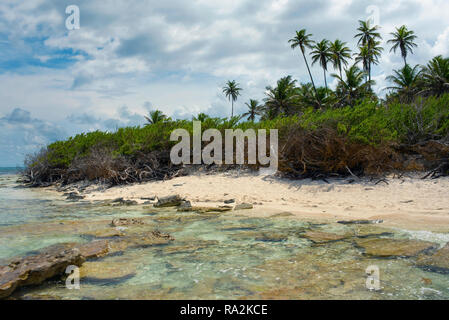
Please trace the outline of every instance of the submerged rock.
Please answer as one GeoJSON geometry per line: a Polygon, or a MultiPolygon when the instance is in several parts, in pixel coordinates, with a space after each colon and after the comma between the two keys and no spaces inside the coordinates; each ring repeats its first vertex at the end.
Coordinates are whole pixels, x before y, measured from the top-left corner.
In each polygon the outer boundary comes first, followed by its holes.
{"type": "Polygon", "coordinates": [[[120,230],[109,228],[105,229],[103,229],[87,232],[83,234],[85,236],[99,238],[107,238],[120,237],[124,235],[120,230]]]}
{"type": "Polygon", "coordinates": [[[240,210],[253,209],[253,205],[248,203],[240,203],[242,204],[237,204],[234,208],[234,210],[240,210]]]}
{"type": "Polygon", "coordinates": [[[111,226],[116,227],[120,226],[139,225],[143,225],[144,223],[145,222],[141,219],[137,218],[116,218],[112,220],[111,225],[111,226]]]}
{"type": "Polygon", "coordinates": [[[97,240],[99,241],[94,241],[77,247],[81,254],[85,259],[89,259],[102,257],[108,254],[109,252],[109,242],[105,240],[97,240]]]}
{"type": "Polygon", "coordinates": [[[346,235],[339,235],[337,234],[318,231],[306,231],[302,236],[315,243],[323,243],[339,241],[348,238],[348,236],[346,235]]]}
{"type": "Polygon", "coordinates": [[[39,254],[19,259],[12,260],[9,265],[0,267],[0,298],[8,297],[13,291],[19,287],[39,284],[46,280],[64,272],[69,265],[81,266],[85,260],[85,258],[79,249],[73,247],[73,243],[68,245],[57,245],[49,247],[43,252],[39,254]]]}
{"type": "Polygon", "coordinates": [[[80,277],[93,282],[97,280],[101,280],[106,283],[109,282],[117,282],[123,279],[127,279],[133,277],[136,273],[136,267],[132,264],[127,261],[123,262],[111,261],[105,260],[100,261],[96,261],[88,262],[84,263],[80,269],[80,277]]]}
{"type": "Polygon", "coordinates": [[[183,200],[179,195],[171,195],[173,196],[161,197],[163,198],[158,198],[158,201],[153,205],[156,207],[170,207],[179,206],[183,200]]]}
{"type": "Polygon", "coordinates": [[[437,272],[438,273],[449,274],[449,242],[441,249],[437,251],[431,255],[423,255],[419,256],[416,262],[417,266],[427,271],[437,272]]]}
{"type": "Polygon", "coordinates": [[[364,239],[357,239],[355,242],[356,246],[363,249],[365,255],[379,257],[411,257],[416,256],[421,253],[436,248],[436,244],[431,242],[412,240],[381,239],[375,238],[368,238],[364,239]]]}
{"type": "Polygon", "coordinates": [[[254,239],[257,241],[270,242],[278,242],[287,241],[288,239],[288,235],[276,233],[264,233],[254,239]]]}

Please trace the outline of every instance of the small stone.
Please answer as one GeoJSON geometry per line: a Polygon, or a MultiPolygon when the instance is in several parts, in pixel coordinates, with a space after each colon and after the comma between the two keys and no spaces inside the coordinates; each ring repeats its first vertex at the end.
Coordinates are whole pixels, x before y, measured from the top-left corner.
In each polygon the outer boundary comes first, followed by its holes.
{"type": "Polygon", "coordinates": [[[224,203],[227,204],[235,203],[235,199],[227,199],[229,200],[224,200],[224,203]]]}
{"type": "Polygon", "coordinates": [[[153,206],[157,207],[170,207],[179,206],[183,200],[179,195],[173,195],[171,196],[164,197],[158,198],[158,199],[157,203],[153,206]]]}
{"type": "Polygon", "coordinates": [[[234,210],[240,210],[253,209],[253,205],[248,203],[240,203],[242,204],[237,204],[234,208],[234,210]]]}

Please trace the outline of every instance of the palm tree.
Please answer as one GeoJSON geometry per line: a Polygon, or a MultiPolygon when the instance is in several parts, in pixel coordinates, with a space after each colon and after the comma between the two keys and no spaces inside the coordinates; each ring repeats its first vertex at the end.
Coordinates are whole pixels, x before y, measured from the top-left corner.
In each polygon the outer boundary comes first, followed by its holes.
{"type": "Polygon", "coordinates": [[[155,110],[150,112],[149,117],[144,115],[145,119],[149,122],[145,125],[157,124],[156,123],[162,122],[168,119],[167,117],[162,111],[158,110],[155,110]]]}
{"type": "Polygon", "coordinates": [[[417,86],[422,70],[420,70],[418,65],[412,68],[408,64],[402,68],[398,70],[393,70],[394,74],[387,77],[387,80],[393,83],[393,86],[387,87],[386,89],[394,91],[398,95],[406,102],[410,102],[416,93],[417,91],[417,86]]]}
{"type": "Polygon", "coordinates": [[[371,66],[379,64],[379,58],[383,49],[380,45],[379,41],[370,40],[369,44],[359,47],[359,53],[355,54],[355,63],[362,62],[363,70],[366,74],[366,78],[368,82],[371,81],[371,66]]]}
{"type": "Polygon", "coordinates": [[[199,113],[196,117],[193,117],[193,120],[203,122],[210,118],[207,114],[203,113],[199,113]]]}
{"type": "Polygon", "coordinates": [[[371,64],[377,64],[383,48],[380,47],[380,41],[376,41],[383,39],[378,31],[379,26],[371,27],[369,20],[365,21],[359,20],[359,27],[357,30],[360,32],[353,37],[358,39],[357,43],[360,47],[359,61],[362,61],[364,66],[363,67],[364,71],[368,74],[368,80],[371,80],[371,64]]]}
{"type": "Polygon", "coordinates": [[[431,60],[422,70],[423,74],[423,85],[424,89],[422,93],[436,95],[438,96],[444,93],[449,92],[449,58],[444,58],[440,55],[431,60]]]}
{"type": "Polygon", "coordinates": [[[258,101],[253,99],[250,99],[249,103],[245,103],[245,104],[248,108],[248,111],[241,116],[244,117],[249,117],[246,119],[253,122],[254,121],[256,116],[260,115],[261,109],[262,107],[260,106],[258,101]]]}
{"type": "Polygon", "coordinates": [[[312,65],[316,64],[318,62],[323,69],[325,85],[326,89],[328,88],[326,75],[327,67],[328,62],[331,60],[332,55],[330,51],[330,43],[328,40],[324,39],[320,42],[316,44],[313,48],[314,49],[311,53],[312,55],[312,65]]]}
{"type": "Polygon", "coordinates": [[[336,92],[341,98],[341,102],[348,105],[352,105],[356,100],[364,97],[367,92],[367,88],[374,82],[370,81],[364,83],[365,73],[361,70],[355,64],[345,71],[345,80],[340,76],[336,74],[332,74],[332,76],[338,79],[339,83],[338,83],[336,92]]]}
{"type": "Polygon", "coordinates": [[[406,26],[404,25],[396,29],[396,31],[390,34],[394,37],[391,39],[387,42],[393,45],[390,51],[396,52],[398,48],[400,49],[402,58],[404,59],[404,65],[407,65],[407,58],[408,52],[413,53],[413,47],[417,47],[417,45],[414,41],[417,37],[412,30],[408,30],[406,26]]]}
{"type": "Polygon", "coordinates": [[[228,81],[224,87],[223,88],[223,92],[228,100],[232,101],[232,107],[231,118],[233,117],[233,113],[234,107],[233,109],[234,102],[238,99],[236,98],[240,95],[240,91],[243,90],[240,88],[238,82],[237,84],[235,80],[231,80],[233,81],[228,81]]]}
{"type": "Polygon", "coordinates": [[[346,45],[346,43],[339,40],[335,40],[335,42],[331,43],[330,48],[330,49],[332,56],[331,61],[332,59],[334,69],[338,69],[340,73],[340,78],[342,78],[343,77],[342,72],[342,65],[346,66],[348,65],[348,61],[351,57],[351,51],[346,45]]]}
{"type": "Polygon", "coordinates": [[[265,104],[264,109],[265,114],[265,118],[271,119],[276,117],[282,113],[289,114],[293,114],[295,110],[297,96],[295,91],[296,87],[296,80],[292,80],[291,76],[287,76],[278,80],[275,88],[270,87],[270,86],[266,88],[266,94],[267,96],[264,100],[265,104]]]}
{"type": "Polygon", "coordinates": [[[294,49],[298,47],[300,48],[307,68],[314,90],[316,91],[316,90],[313,78],[306,58],[305,53],[306,48],[312,49],[313,47],[314,41],[311,39],[312,35],[306,33],[308,32],[304,29],[303,29],[299,31],[296,31],[296,36],[288,41],[291,45],[291,48],[294,49]]]}

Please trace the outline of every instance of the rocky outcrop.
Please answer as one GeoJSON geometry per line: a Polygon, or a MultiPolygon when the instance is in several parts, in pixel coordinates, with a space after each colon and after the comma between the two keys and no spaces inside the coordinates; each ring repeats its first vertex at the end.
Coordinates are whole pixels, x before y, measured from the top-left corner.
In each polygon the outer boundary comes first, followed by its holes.
{"type": "MultiPolygon", "coordinates": [[[[108,240],[99,240],[84,244],[71,243],[59,244],[43,249],[41,253],[34,255],[13,259],[6,265],[0,267],[0,300],[9,296],[18,288],[25,286],[40,284],[46,280],[65,273],[66,268],[71,265],[81,267],[86,260],[98,258],[105,256],[110,253],[112,253],[130,248],[144,247],[162,244],[166,244],[175,239],[169,234],[158,231],[153,231],[140,234],[136,234],[119,237],[108,240]]],[[[93,267],[88,268],[92,274],[93,267]]],[[[115,269],[111,269],[111,274],[115,269]]],[[[121,278],[119,274],[116,278],[121,278]]]]}
{"type": "Polygon", "coordinates": [[[419,256],[416,262],[417,266],[427,271],[435,272],[445,274],[449,274],[449,242],[441,249],[437,251],[431,255],[423,255],[419,256]]]}
{"type": "Polygon", "coordinates": [[[153,205],[156,207],[172,207],[179,206],[183,200],[179,195],[173,195],[171,196],[163,197],[159,198],[158,196],[158,201],[153,205]]]}
{"type": "MultiPolygon", "coordinates": [[[[39,284],[46,280],[64,272],[69,265],[81,266],[86,259],[79,249],[71,245],[58,245],[47,248],[43,253],[19,259],[14,259],[6,266],[0,267],[0,298],[8,297],[11,293],[19,287],[39,284]]],[[[85,253],[89,253],[89,249],[85,248],[85,253]]]]}
{"type": "Polygon", "coordinates": [[[143,225],[144,223],[142,219],[136,218],[116,218],[112,220],[111,225],[113,227],[125,226],[134,225],[143,225]]]}
{"type": "Polygon", "coordinates": [[[390,239],[367,238],[363,239],[357,239],[355,242],[356,246],[362,249],[365,255],[377,257],[413,257],[419,254],[436,248],[437,246],[435,243],[423,241],[413,240],[405,240],[390,239]]]}
{"type": "Polygon", "coordinates": [[[241,204],[237,204],[234,208],[234,210],[240,210],[253,209],[253,205],[248,203],[239,203],[241,204]]]}
{"type": "Polygon", "coordinates": [[[302,236],[307,239],[315,243],[323,243],[339,241],[347,238],[347,236],[345,235],[339,235],[337,234],[318,231],[306,231],[302,236]]]}

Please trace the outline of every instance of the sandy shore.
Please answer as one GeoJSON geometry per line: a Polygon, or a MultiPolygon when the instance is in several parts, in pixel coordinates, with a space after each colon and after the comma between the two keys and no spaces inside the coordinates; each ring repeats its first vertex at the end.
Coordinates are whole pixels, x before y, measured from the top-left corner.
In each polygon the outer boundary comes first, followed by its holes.
{"type": "Polygon", "coordinates": [[[365,219],[383,219],[386,226],[419,230],[449,232],[449,178],[442,178],[435,180],[421,180],[419,175],[397,178],[391,176],[386,178],[387,183],[368,179],[341,179],[329,180],[329,184],[323,181],[300,180],[296,181],[274,177],[265,177],[249,173],[230,172],[218,174],[196,174],[163,181],[111,188],[104,191],[91,191],[95,188],[90,188],[85,192],[86,200],[107,200],[121,197],[143,203],[145,197],[179,194],[189,200],[195,205],[207,206],[222,205],[224,200],[235,199],[237,203],[252,203],[255,209],[238,211],[241,214],[267,216],[277,213],[288,212],[299,218],[309,219],[342,220],[365,219]]]}

